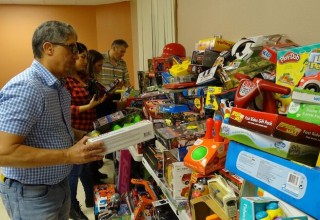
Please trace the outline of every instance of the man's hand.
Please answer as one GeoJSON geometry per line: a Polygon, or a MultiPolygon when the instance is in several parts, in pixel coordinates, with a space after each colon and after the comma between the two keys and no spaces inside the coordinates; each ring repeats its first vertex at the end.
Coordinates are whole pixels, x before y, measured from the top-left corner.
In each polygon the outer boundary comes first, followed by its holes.
{"type": "Polygon", "coordinates": [[[105,150],[104,144],[103,142],[99,142],[89,143],[86,141],[90,138],[87,136],[83,137],[83,138],[70,148],[66,150],[66,155],[68,159],[68,162],[72,164],[81,164],[103,159],[105,150]]]}

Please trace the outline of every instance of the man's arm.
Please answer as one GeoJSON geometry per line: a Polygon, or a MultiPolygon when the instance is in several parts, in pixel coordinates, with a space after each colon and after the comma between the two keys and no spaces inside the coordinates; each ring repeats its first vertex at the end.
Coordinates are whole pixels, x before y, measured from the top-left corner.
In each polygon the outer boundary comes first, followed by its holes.
{"type": "Polygon", "coordinates": [[[80,164],[103,159],[104,148],[104,144],[101,142],[86,144],[88,137],[83,138],[73,146],[67,149],[42,149],[29,146],[22,144],[25,138],[22,136],[12,134],[0,131],[0,166],[27,168],[45,166],[63,164],[80,164]]]}

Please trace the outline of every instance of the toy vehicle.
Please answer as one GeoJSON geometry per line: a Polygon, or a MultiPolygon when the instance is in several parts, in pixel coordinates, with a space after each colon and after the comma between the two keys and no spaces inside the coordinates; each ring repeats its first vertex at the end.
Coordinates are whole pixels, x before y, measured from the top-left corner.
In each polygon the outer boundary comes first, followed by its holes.
{"type": "Polygon", "coordinates": [[[320,72],[315,75],[303,77],[300,81],[298,85],[299,88],[306,89],[310,90],[314,92],[320,92],[320,72]]]}
{"type": "Polygon", "coordinates": [[[212,199],[216,200],[223,210],[228,217],[232,217],[236,216],[237,208],[237,198],[234,192],[231,187],[227,184],[226,180],[220,175],[216,175],[216,177],[209,180],[208,179],[209,192],[212,199]]]}

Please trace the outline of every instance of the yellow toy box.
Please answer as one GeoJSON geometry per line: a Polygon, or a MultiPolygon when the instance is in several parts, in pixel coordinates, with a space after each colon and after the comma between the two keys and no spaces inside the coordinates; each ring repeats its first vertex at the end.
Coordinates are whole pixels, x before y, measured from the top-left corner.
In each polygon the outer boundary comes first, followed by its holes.
{"type": "Polygon", "coordinates": [[[213,37],[213,38],[200,39],[196,45],[196,50],[207,50],[205,49],[221,52],[230,49],[234,44],[234,42],[222,39],[222,38],[217,37],[213,37]]]}
{"type": "MultiPolygon", "coordinates": [[[[299,82],[304,75],[308,64],[308,59],[311,52],[316,51],[320,48],[320,43],[316,43],[318,44],[314,44],[297,47],[291,48],[286,50],[282,50],[278,51],[277,57],[276,76],[276,84],[281,85],[288,87],[292,90],[299,82]]],[[[276,93],[276,99],[280,103],[278,111],[279,114],[287,114],[288,107],[291,101],[291,96],[283,96],[276,93]]]]}

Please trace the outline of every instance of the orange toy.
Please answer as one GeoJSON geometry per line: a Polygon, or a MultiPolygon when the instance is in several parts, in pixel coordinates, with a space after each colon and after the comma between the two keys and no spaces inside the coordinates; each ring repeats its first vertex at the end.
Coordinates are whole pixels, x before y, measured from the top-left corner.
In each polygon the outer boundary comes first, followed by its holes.
{"type": "Polygon", "coordinates": [[[136,179],[132,178],[131,181],[132,184],[139,185],[143,185],[147,193],[147,195],[143,195],[139,196],[139,201],[137,205],[134,210],[134,220],[144,220],[146,219],[144,215],[144,214],[149,213],[148,210],[149,208],[150,210],[152,206],[152,202],[158,200],[158,199],[154,192],[150,186],[150,184],[148,181],[140,179],[136,179]]]}
{"type": "Polygon", "coordinates": [[[196,141],[193,146],[189,149],[187,154],[184,159],[184,165],[194,170],[203,175],[206,175],[220,169],[224,168],[229,141],[230,140],[217,138],[219,128],[216,127],[216,134],[214,139],[212,133],[214,122],[213,118],[208,118],[206,124],[206,129],[207,127],[206,133],[204,138],[201,138],[196,141]]]}

